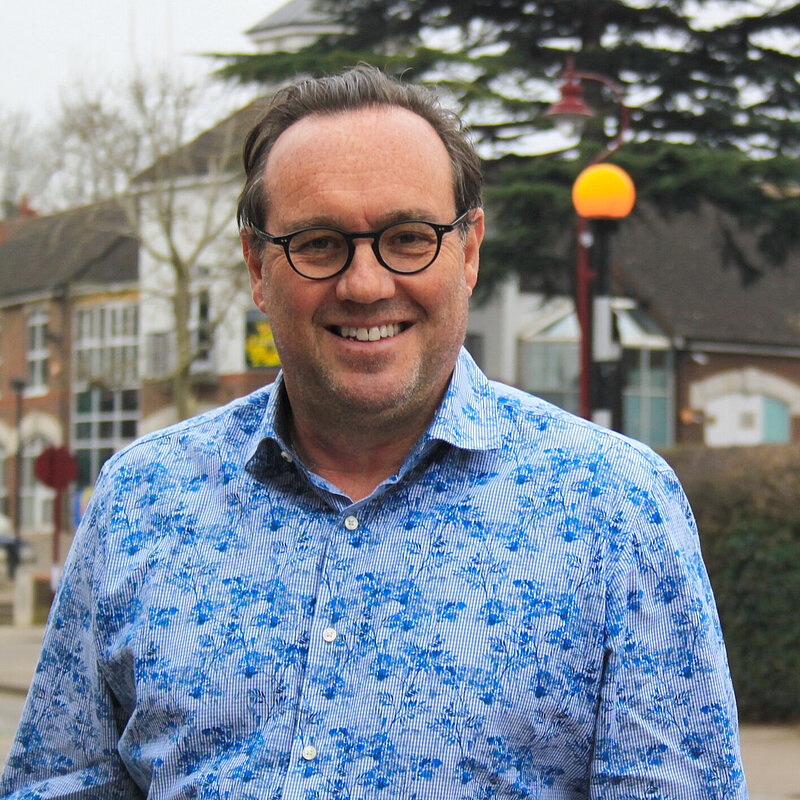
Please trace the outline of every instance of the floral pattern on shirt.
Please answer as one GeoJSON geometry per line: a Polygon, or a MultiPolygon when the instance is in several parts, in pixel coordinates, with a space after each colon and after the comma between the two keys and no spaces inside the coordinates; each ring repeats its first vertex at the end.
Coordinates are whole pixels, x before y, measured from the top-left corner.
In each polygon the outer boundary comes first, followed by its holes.
{"type": "Polygon", "coordinates": [[[13,798],[256,798],[266,800],[489,800],[493,798],[621,798],[730,800],[747,797],[739,754],[736,712],[719,624],[690,509],[673,472],[648,449],[513,389],[488,381],[463,350],[449,391],[434,421],[396,474],[357,504],[304,468],[281,433],[281,381],[233,404],[135,442],[106,465],[70,555],[20,729],[3,776],[2,791],[13,798]]]}

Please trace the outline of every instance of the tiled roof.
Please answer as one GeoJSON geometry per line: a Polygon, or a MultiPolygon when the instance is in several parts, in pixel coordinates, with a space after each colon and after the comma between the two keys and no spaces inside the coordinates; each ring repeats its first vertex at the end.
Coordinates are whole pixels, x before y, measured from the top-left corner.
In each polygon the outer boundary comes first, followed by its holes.
{"type": "Polygon", "coordinates": [[[744,229],[722,213],[708,206],[665,217],[650,210],[641,211],[624,222],[614,240],[612,257],[619,290],[641,301],[646,309],[670,335],[694,342],[800,349],[800,254],[792,253],[780,264],[769,263],[758,247],[756,233],[744,229]]]}
{"type": "Polygon", "coordinates": [[[182,176],[198,176],[207,175],[212,168],[235,175],[243,174],[241,152],[246,135],[260,117],[265,101],[261,99],[252,102],[232,114],[168,156],[164,156],[137,176],[135,183],[146,183],[163,178],[172,179],[182,176]]]}
{"type": "Polygon", "coordinates": [[[0,246],[0,300],[8,300],[16,296],[34,293],[57,291],[69,284],[86,283],[105,284],[136,281],[138,273],[138,246],[136,240],[123,234],[124,220],[119,210],[107,202],[29,220],[9,228],[0,246]]]}

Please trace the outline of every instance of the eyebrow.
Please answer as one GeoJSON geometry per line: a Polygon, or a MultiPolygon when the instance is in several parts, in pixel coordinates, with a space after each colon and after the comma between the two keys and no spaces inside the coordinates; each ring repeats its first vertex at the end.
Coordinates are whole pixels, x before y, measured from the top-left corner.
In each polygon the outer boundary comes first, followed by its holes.
{"type": "MultiPolygon", "coordinates": [[[[418,209],[401,209],[392,211],[379,217],[372,230],[379,230],[394,223],[409,220],[417,220],[434,221],[435,215],[428,209],[418,209]]],[[[346,230],[335,217],[328,215],[318,215],[294,220],[291,224],[286,226],[287,230],[282,235],[307,228],[324,227],[346,230]]],[[[364,231],[351,231],[355,233],[364,231]]]]}

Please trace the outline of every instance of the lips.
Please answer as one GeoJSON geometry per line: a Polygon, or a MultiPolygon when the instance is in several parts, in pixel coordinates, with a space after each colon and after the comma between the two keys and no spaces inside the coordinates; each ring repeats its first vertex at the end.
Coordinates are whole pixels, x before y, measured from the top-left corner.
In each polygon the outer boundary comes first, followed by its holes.
{"type": "Polygon", "coordinates": [[[332,331],[342,338],[364,342],[369,341],[377,341],[398,335],[404,328],[403,324],[397,323],[384,325],[367,327],[343,326],[333,326],[332,331]]]}

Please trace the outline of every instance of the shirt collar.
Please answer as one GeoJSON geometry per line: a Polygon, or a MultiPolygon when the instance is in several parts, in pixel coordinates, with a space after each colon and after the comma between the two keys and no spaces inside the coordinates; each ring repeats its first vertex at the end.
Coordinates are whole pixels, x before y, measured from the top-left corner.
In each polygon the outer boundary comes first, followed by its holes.
{"type": "MultiPolygon", "coordinates": [[[[410,460],[414,462],[416,456],[429,450],[433,444],[440,441],[465,450],[486,450],[500,448],[503,442],[497,415],[497,399],[493,385],[480,370],[465,348],[461,348],[448,389],[428,429],[412,451],[410,460]]],[[[286,403],[283,373],[281,371],[272,385],[266,389],[269,393],[258,434],[253,437],[247,459],[248,470],[262,471],[275,458],[293,456],[286,425],[286,403]]]]}
{"type": "Polygon", "coordinates": [[[504,443],[497,413],[497,396],[493,385],[481,371],[466,349],[462,348],[456,363],[450,385],[436,414],[424,437],[427,441],[440,440],[464,450],[485,450],[499,448],[504,443]]]}
{"type": "Polygon", "coordinates": [[[246,457],[246,469],[252,473],[256,474],[264,470],[270,461],[279,456],[290,452],[289,437],[286,429],[285,392],[283,373],[280,370],[274,382],[261,391],[266,391],[267,397],[263,410],[262,420],[258,430],[251,440],[246,457]]]}

